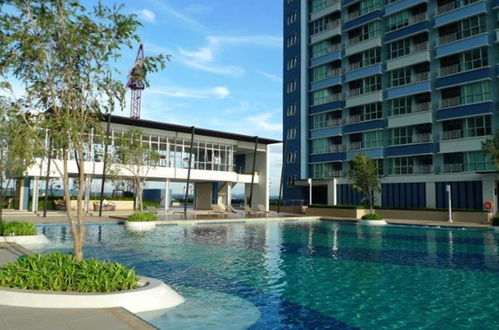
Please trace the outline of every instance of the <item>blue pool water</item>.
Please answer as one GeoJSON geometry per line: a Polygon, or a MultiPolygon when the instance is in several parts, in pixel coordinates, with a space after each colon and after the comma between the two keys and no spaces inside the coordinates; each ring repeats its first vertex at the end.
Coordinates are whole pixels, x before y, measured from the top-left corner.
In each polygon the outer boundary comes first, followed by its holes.
{"type": "MultiPolygon", "coordinates": [[[[147,313],[139,315],[161,329],[316,329],[320,328],[353,329],[405,328],[448,329],[454,328],[487,329],[499,328],[499,234],[485,230],[456,230],[407,227],[366,227],[353,224],[324,221],[276,221],[263,223],[159,226],[156,231],[147,233],[128,233],[122,225],[88,225],[85,252],[85,256],[121,262],[135,267],[140,274],[161,279],[186,297],[186,303],[169,310],[165,314],[147,313]]],[[[70,233],[66,225],[48,225],[39,227],[55,244],[42,252],[56,250],[71,251],[70,233]]]]}

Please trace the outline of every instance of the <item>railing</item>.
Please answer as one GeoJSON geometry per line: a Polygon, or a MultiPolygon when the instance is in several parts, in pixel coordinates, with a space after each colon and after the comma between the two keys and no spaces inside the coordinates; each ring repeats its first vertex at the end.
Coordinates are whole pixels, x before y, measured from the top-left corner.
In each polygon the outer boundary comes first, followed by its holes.
{"type": "Polygon", "coordinates": [[[432,142],[432,133],[423,133],[421,134],[417,134],[413,136],[413,143],[425,143],[432,142]]]}
{"type": "Polygon", "coordinates": [[[350,89],[349,94],[351,96],[357,96],[362,94],[362,88],[360,87],[358,88],[350,89]]]}
{"type": "Polygon", "coordinates": [[[456,2],[454,1],[450,2],[449,2],[441,6],[439,6],[437,12],[439,15],[442,14],[455,10],[457,8],[456,6],[456,2]]]}
{"type": "Polygon", "coordinates": [[[429,80],[429,72],[427,71],[428,72],[423,72],[415,73],[413,76],[412,82],[419,82],[429,80]]]}
{"type": "Polygon", "coordinates": [[[341,152],[343,150],[343,146],[340,144],[331,144],[333,145],[329,145],[327,149],[329,153],[330,152],[341,152]]]}
{"type": "Polygon", "coordinates": [[[329,31],[339,26],[341,21],[338,19],[336,20],[327,22],[324,27],[324,28],[313,32],[311,35],[311,36],[315,36],[329,31]]]}
{"type": "Polygon", "coordinates": [[[358,62],[350,63],[348,67],[349,72],[350,71],[353,71],[358,69],[362,67],[362,62],[360,61],[358,62]]]}
{"type": "Polygon", "coordinates": [[[341,43],[337,43],[337,44],[332,45],[328,47],[328,53],[329,53],[340,50],[341,48],[341,43]]]}
{"type": "Polygon", "coordinates": [[[447,34],[440,37],[439,38],[439,45],[444,45],[455,41],[459,39],[458,37],[458,33],[456,32],[452,32],[454,33],[447,34]]]}
{"type": "Polygon", "coordinates": [[[415,52],[419,52],[424,51],[428,49],[428,42],[419,42],[421,43],[413,44],[413,51],[415,52]]]}
{"type": "Polygon", "coordinates": [[[448,140],[457,139],[461,139],[463,136],[463,131],[460,129],[456,130],[443,131],[442,136],[442,140],[448,140]]]}
{"type": "Polygon", "coordinates": [[[339,0],[328,0],[320,6],[312,6],[311,14],[312,13],[318,12],[322,10],[339,2],[339,0]]]}
{"type": "Polygon", "coordinates": [[[418,23],[427,19],[427,16],[425,12],[424,12],[417,14],[411,17],[410,22],[410,24],[414,24],[418,23]]]}
{"type": "Polygon", "coordinates": [[[440,72],[440,76],[444,76],[454,74],[459,72],[460,71],[459,66],[459,64],[453,64],[453,65],[441,67],[440,72]]]}
{"type": "Polygon", "coordinates": [[[351,12],[348,15],[348,20],[352,20],[358,17],[360,17],[361,13],[360,14],[360,10],[355,11],[351,12]]]}
{"type": "Polygon", "coordinates": [[[348,121],[348,123],[352,124],[353,123],[357,123],[362,121],[362,115],[358,114],[360,115],[357,115],[349,116],[348,121]]]}
{"type": "Polygon", "coordinates": [[[335,94],[330,94],[330,95],[319,98],[314,103],[313,105],[318,105],[325,104],[331,102],[342,100],[342,94],[340,93],[333,93],[335,94]]]}
{"type": "Polygon", "coordinates": [[[451,107],[460,105],[461,103],[461,97],[457,96],[455,97],[454,97],[442,99],[441,106],[443,108],[451,107]]]}
{"type": "Polygon", "coordinates": [[[358,142],[351,142],[348,147],[349,150],[357,150],[362,148],[362,142],[360,141],[358,142]]]}
{"type": "Polygon", "coordinates": [[[422,103],[416,103],[412,108],[413,112],[422,112],[431,110],[431,102],[424,102],[422,103]]]}
{"type": "Polygon", "coordinates": [[[413,173],[416,174],[426,174],[433,173],[433,165],[417,165],[413,167],[413,173]]]}
{"type": "Polygon", "coordinates": [[[462,172],[463,170],[463,164],[461,163],[454,163],[452,164],[444,164],[443,168],[443,172],[448,173],[462,172]]]}
{"type": "Polygon", "coordinates": [[[340,118],[335,118],[333,119],[327,119],[326,123],[326,127],[329,127],[338,126],[342,124],[342,119],[340,118]]]}

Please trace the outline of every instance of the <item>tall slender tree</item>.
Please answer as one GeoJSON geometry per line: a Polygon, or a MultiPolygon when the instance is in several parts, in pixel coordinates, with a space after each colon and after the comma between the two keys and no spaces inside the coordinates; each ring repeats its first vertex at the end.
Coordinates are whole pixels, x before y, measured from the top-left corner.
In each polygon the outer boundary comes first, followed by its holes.
{"type": "MultiPolygon", "coordinates": [[[[87,9],[77,0],[13,0],[8,2],[0,2],[0,41],[2,45],[0,52],[0,76],[9,74],[24,83],[27,99],[31,108],[38,109],[44,112],[44,128],[48,129],[55,149],[59,151],[60,159],[53,162],[62,179],[66,210],[74,245],[74,254],[77,261],[83,260],[84,219],[83,206],[85,171],[85,158],[89,153],[89,132],[100,130],[99,118],[103,115],[124,107],[124,92],[123,81],[116,80],[120,73],[115,69],[114,64],[119,58],[124,47],[130,48],[140,41],[136,31],[140,25],[135,15],[123,13],[123,6],[107,7],[100,2],[91,9],[87,9]],[[78,184],[76,203],[76,212],[72,212],[71,207],[69,162],[76,162],[78,170],[77,178],[78,184]]],[[[141,78],[147,86],[146,73],[164,68],[165,56],[145,57],[141,78]]]]}
{"type": "Polygon", "coordinates": [[[361,153],[354,158],[351,163],[351,169],[347,177],[352,185],[352,188],[356,191],[362,193],[364,199],[369,205],[371,214],[373,213],[375,198],[375,192],[380,191],[380,179],[378,175],[378,169],[374,160],[361,153]]]}
{"type": "Polygon", "coordinates": [[[482,143],[482,150],[484,151],[491,156],[492,162],[492,163],[496,169],[499,169],[499,131],[496,131],[494,135],[490,138],[483,142],[482,143]]]}

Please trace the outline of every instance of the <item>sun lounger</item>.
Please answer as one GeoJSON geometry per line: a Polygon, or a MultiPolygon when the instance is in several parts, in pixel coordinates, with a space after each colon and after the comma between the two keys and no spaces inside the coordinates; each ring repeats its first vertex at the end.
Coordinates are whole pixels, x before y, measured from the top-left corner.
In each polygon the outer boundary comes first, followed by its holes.
{"type": "Polygon", "coordinates": [[[252,209],[248,206],[244,206],[244,209],[247,214],[255,214],[253,215],[264,214],[264,213],[260,212],[262,211],[252,209]]]}
{"type": "Polygon", "coordinates": [[[240,214],[245,213],[244,211],[240,210],[238,210],[234,208],[230,205],[227,205],[226,208],[228,212],[233,213],[240,214]]]}
{"type": "Polygon", "coordinates": [[[225,215],[230,213],[228,212],[227,212],[220,207],[220,205],[216,204],[215,204],[211,206],[212,208],[212,210],[208,213],[211,214],[216,214],[225,215]]]}
{"type": "Polygon", "coordinates": [[[264,205],[260,204],[257,205],[258,209],[261,213],[268,214],[275,213],[271,211],[267,211],[264,205]]]}

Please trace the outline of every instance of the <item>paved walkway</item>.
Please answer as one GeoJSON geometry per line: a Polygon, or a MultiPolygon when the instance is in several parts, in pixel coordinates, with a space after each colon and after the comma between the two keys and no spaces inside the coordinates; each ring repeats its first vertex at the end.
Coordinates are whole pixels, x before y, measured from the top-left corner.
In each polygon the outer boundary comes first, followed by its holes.
{"type": "MultiPolygon", "coordinates": [[[[146,330],[157,329],[135,315],[122,308],[90,309],[56,309],[34,308],[14,307],[2,305],[0,301],[0,329],[5,330],[50,330],[69,329],[73,330],[104,329],[109,330],[142,329],[146,330]]],[[[10,243],[0,243],[0,265],[16,261],[19,256],[23,254],[30,254],[30,252],[19,245],[10,243]]]]}

